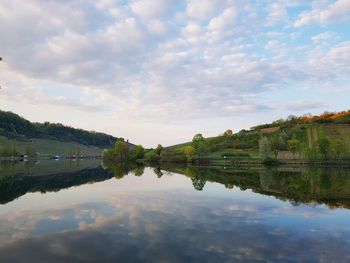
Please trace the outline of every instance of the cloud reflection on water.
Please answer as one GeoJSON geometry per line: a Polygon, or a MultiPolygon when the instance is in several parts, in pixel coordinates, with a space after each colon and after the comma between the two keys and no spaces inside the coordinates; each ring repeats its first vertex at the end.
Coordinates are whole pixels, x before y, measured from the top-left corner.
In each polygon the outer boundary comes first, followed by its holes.
{"type": "Polygon", "coordinates": [[[249,199],[241,199],[196,195],[187,192],[172,192],[166,191],[121,193],[108,191],[101,202],[89,201],[75,205],[50,208],[31,214],[30,210],[16,212],[12,217],[0,219],[1,229],[0,262],[70,262],[74,261],[105,262],[113,262],[117,259],[121,262],[221,262],[244,261],[333,261],[336,256],[341,256],[336,262],[348,262],[350,258],[347,252],[349,247],[349,228],[342,229],[332,226],[329,221],[320,222],[321,217],[331,211],[324,207],[319,207],[319,213],[314,213],[312,217],[315,229],[323,228],[323,231],[311,231],[304,212],[314,209],[306,206],[294,207],[287,203],[279,201],[271,203],[266,200],[255,203],[249,199]],[[300,229],[288,224],[296,218],[301,222],[300,229]],[[285,219],[284,224],[277,222],[281,218],[285,219]],[[289,209],[293,213],[285,213],[289,209]]]}

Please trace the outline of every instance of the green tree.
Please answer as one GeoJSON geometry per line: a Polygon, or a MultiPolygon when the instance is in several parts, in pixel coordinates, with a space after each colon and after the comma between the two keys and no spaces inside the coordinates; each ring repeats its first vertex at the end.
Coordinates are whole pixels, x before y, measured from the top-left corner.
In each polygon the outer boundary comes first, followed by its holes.
{"type": "Polygon", "coordinates": [[[324,157],[326,160],[329,155],[331,149],[331,145],[329,140],[326,138],[322,138],[318,140],[318,145],[320,153],[324,156],[324,157]]]}
{"type": "Polygon", "coordinates": [[[118,140],[115,144],[114,153],[117,160],[121,162],[127,162],[129,159],[129,147],[127,143],[122,140],[118,140]]]}
{"type": "Polygon", "coordinates": [[[197,155],[200,159],[206,156],[207,155],[209,150],[207,141],[204,141],[198,144],[198,148],[196,149],[197,155]]]}
{"type": "Polygon", "coordinates": [[[198,150],[200,144],[204,143],[205,140],[202,134],[198,133],[200,134],[197,134],[193,137],[192,142],[192,147],[197,150],[198,150]]]}
{"type": "Polygon", "coordinates": [[[270,143],[271,149],[276,159],[278,156],[279,151],[283,150],[285,146],[285,142],[282,136],[278,136],[274,135],[270,140],[270,143]]]}
{"type": "MultiPolygon", "coordinates": [[[[103,160],[107,161],[111,161],[113,160],[115,156],[114,149],[105,149],[102,154],[103,158],[103,160]]],[[[69,152],[71,152],[70,155],[71,157],[72,155],[72,151],[69,152]]]]}
{"type": "Polygon", "coordinates": [[[265,159],[269,157],[270,156],[271,146],[269,140],[268,141],[267,137],[262,137],[259,141],[259,149],[261,156],[265,159]]]}
{"type": "Polygon", "coordinates": [[[160,157],[156,152],[156,151],[152,149],[153,150],[151,150],[146,153],[145,154],[145,160],[148,162],[154,163],[159,162],[160,157]]]}
{"type": "Polygon", "coordinates": [[[161,154],[163,150],[163,148],[161,144],[158,144],[155,150],[156,154],[159,156],[161,156],[161,154]]]}
{"type": "Polygon", "coordinates": [[[305,145],[304,148],[304,153],[306,158],[311,161],[319,159],[318,158],[319,154],[316,148],[314,147],[311,148],[307,145],[305,145]]]}
{"type": "Polygon", "coordinates": [[[345,143],[343,143],[345,142],[339,139],[336,139],[332,141],[332,148],[333,148],[336,155],[337,159],[339,159],[344,155],[345,155],[347,151],[347,147],[345,143]]]}
{"type": "Polygon", "coordinates": [[[190,146],[185,146],[182,150],[183,152],[186,156],[187,162],[191,162],[193,159],[195,155],[196,151],[194,147],[190,146]]]}
{"type": "Polygon", "coordinates": [[[199,133],[200,134],[197,134],[193,137],[191,145],[195,150],[199,159],[200,159],[205,156],[208,152],[208,144],[203,135],[199,133]]]}
{"type": "Polygon", "coordinates": [[[139,145],[135,146],[132,150],[132,154],[131,152],[132,158],[132,159],[136,160],[138,159],[142,159],[144,156],[144,149],[142,145],[139,145]]]}
{"type": "Polygon", "coordinates": [[[301,142],[297,139],[290,139],[292,140],[288,140],[288,146],[289,152],[290,150],[293,154],[295,159],[296,156],[296,153],[300,150],[301,144],[301,142]]]}

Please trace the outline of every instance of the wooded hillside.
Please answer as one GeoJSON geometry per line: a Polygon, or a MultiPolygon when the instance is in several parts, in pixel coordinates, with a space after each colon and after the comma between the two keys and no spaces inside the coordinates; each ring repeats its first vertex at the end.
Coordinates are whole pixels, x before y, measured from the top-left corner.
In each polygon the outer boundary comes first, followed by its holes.
{"type": "Polygon", "coordinates": [[[84,145],[95,146],[101,148],[107,148],[112,147],[117,139],[116,137],[102,133],[74,128],[60,124],[46,122],[44,123],[33,123],[11,112],[0,111],[0,135],[9,138],[9,139],[22,140],[34,138],[56,140],[66,142],[76,142],[84,145]]]}

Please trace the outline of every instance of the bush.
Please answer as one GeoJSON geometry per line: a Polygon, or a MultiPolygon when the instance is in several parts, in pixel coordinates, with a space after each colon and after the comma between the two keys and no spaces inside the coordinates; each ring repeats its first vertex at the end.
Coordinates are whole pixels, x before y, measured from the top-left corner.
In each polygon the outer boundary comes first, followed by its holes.
{"type": "Polygon", "coordinates": [[[149,151],[145,154],[144,158],[145,160],[145,161],[153,163],[158,162],[159,162],[160,158],[160,156],[153,150],[149,151]]]}

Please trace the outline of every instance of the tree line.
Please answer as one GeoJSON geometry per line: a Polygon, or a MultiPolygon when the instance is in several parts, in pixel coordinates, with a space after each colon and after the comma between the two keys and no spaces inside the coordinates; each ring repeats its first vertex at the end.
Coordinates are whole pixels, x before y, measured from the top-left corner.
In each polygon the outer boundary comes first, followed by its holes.
{"type": "Polygon", "coordinates": [[[205,139],[201,133],[197,133],[199,134],[194,135],[190,144],[180,148],[176,150],[165,148],[159,143],[155,149],[149,149],[145,154],[144,160],[147,162],[153,162],[151,163],[160,162],[167,162],[184,163],[189,162],[204,161],[210,152],[212,144],[206,139],[205,139]]]}
{"type": "Polygon", "coordinates": [[[301,116],[290,115],[285,119],[280,119],[273,122],[269,124],[264,124],[252,127],[251,130],[258,130],[266,128],[286,126],[289,127],[300,124],[309,124],[316,123],[320,124],[324,123],[345,124],[350,124],[350,110],[346,110],[348,111],[334,112],[330,112],[326,111],[322,114],[318,115],[305,114],[301,116]]]}
{"type": "Polygon", "coordinates": [[[103,160],[108,163],[108,162],[125,163],[132,161],[135,161],[144,157],[144,153],[145,151],[143,146],[141,145],[131,146],[126,142],[122,139],[118,139],[115,143],[114,148],[110,149],[107,149],[103,151],[103,160]]]}

